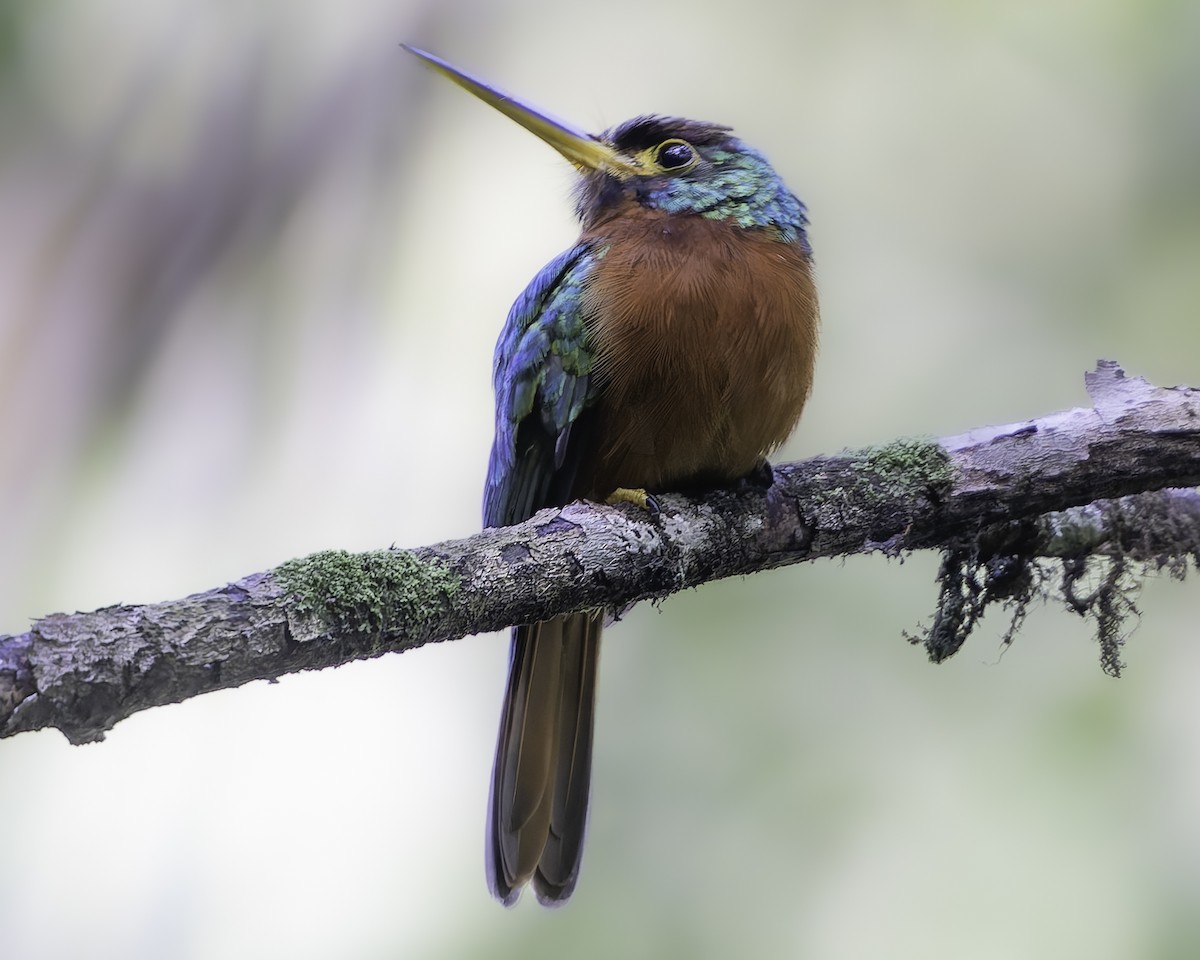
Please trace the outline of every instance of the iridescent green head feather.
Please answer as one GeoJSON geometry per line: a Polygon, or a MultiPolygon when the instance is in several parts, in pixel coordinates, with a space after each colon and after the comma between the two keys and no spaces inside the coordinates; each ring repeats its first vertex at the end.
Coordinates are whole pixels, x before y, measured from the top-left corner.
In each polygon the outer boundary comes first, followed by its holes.
{"type": "Polygon", "coordinates": [[[643,206],[670,214],[693,215],[730,222],[742,228],[775,228],[786,241],[804,240],[805,212],[803,204],[791,193],[763,155],[734,136],[728,126],[671,117],[643,116],[624,122],[601,135],[600,140],[638,165],[639,173],[632,176],[613,175],[603,170],[586,171],[577,190],[577,213],[585,225],[603,215],[604,210],[631,197],[643,206]]]}

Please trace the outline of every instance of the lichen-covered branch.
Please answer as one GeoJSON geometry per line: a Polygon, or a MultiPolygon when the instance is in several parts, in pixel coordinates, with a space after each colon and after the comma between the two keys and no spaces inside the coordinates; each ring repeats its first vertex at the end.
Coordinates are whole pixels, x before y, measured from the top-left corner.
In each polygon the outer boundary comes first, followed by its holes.
{"type": "MultiPolygon", "coordinates": [[[[1185,388],[1162,389],[1126,376],[1115,364],[1102,362],[1086,379],[1093,407],[935,441],[911,440],[776,467],[731,489],[661,496],[661,513],[583,503],[543,511],[522,524],[428,547],[354,554],[329,550],[179,601],[44,617],[23,634],[0,637],[0,735],[56,726],[74,743],[100,739],[117,721],[145,708],[300,670],[315,669],[587,608],[617,608],[716,579],[820,557],[938,548],[944,551],[939,611],[923,640],[935,660],[953,654],[989,603],[1024,604],[1046,586],[1036,558],[1053,556],[1076,573],[1062,578],[1061,591],[1074,610],[1096,614],[1102,641],[1118,615],[1119,589],[1083,591],[1085,562],[1092,556],[1122,565],[1118,580],[1134,561],[1182,571],[1200,552],[1200,507],[1190,491],[1148,492],[1200,484],[1200,392],[1185,388]]],[[[1118,641],[1111,638],[1105,667],[1116,671],[1118,641]]]]}

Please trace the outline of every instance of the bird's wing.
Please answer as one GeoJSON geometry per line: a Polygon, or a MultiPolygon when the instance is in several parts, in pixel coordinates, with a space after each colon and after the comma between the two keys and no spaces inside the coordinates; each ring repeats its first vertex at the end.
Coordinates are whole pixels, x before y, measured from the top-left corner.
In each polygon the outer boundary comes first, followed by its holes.
{"type": "Polygon", "coordinates": [[[593,368],[594,352],[586,325],[583,287],[599,256],[593,245],[583,241],[554,259],[539,272],[512,306],[496,347],[494,370],[496,422],[484,498],[484,526],[503,526],[524,520],[543,507],[568,502],[583,443],[581,416],[594,399],[593,368]]]}

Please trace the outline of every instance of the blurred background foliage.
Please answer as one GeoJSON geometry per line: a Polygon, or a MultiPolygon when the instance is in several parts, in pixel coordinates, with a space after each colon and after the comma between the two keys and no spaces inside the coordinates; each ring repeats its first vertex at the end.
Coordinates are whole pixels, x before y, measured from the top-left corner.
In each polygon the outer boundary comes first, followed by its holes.
{"type": "MultiPolygon", "coordinates": [[[[375,2],[3,0],[0,20],[0,628],[14,632],[46,612],[175,598],[319,548],[422,544],[475,531],[489,438],[491,345],[509,304],[535,270],[572,240],[568,169],[552,151],[407,59],[396,44],[414,41],[593,130],[651,110],[728,122],[768,154],[810,206],[826,324],[815,396],[784,458],[1028,417],[1085,402],[1081,374],[1104,356],[1160,384],[1200,381],[1200,5],[1180,0],[720,3],[375,2]]],[[[55,958],[782,956],[924,958],[1194,957],[1200,950],[1200,737],[1196,584],[1150,583],[1120,683],[1103,677],[1087,626],[1059,609],[1037,610],[1009,651],[994,621],[949,664],[933,669],[900,636],[931,611],[936,557],[811,564],[709,587],[634,611],[605,641],[589,853],[576,898],[562,911],[502,910],[487,899],[482,876],[482,817],[507,645],[499,634],[215,695],[129,719],[101,746],[71,748],[53,731],[0,743],[3,954],[55,958]]]]}

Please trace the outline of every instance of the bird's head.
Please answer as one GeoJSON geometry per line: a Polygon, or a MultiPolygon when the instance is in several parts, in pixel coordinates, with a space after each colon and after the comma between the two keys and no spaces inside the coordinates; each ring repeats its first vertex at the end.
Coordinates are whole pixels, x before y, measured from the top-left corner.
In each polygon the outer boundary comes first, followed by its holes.
{"type": "Polygon", "coordinates": [[[631,202],[672,215],[694,215],[730,222],[743,228],[764,228],[777,230],[782,239],[807,245],[805,209],[761,153],[736,138],[727,126],[671,117],[639,116],[597,135],[584,132],[468,74],[437,57],[406,45],[407,49],[437,71],[553,146],[580,171],[581,179],[576,192],[576,212],[585,227],[593,226],[631,202]]]}

